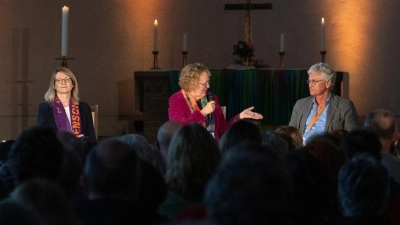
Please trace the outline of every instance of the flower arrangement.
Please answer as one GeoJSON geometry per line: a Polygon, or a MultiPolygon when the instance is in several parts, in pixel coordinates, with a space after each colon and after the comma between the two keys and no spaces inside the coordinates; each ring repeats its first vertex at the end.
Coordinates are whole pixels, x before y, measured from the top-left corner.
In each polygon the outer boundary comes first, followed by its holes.
{"type": "Polygon", "coordinates": [[[233,50],[233,55],[237,55],[241,58],[250,58],[254,56],[254,51],[255,51],[253,46],[244,41],[240,41],[235,45],[233,45],[234,51],[233,50]]]}

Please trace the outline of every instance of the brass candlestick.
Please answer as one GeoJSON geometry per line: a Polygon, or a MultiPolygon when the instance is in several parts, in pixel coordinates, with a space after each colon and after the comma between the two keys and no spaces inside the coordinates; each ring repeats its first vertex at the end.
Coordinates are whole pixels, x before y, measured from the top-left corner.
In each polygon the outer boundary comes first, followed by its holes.
{"type": "Polygon", "coordinates": [[[285,52],[279,52],[280,58],[280,65],[279,69],[284,69],[284,58],[285,52]]]}
{"type": "Polygon", "coordinates": [[[152,66],[151,70],[160,70],[160,68],[158,66],[158,59],[157,57],[159,52],[158,51],[154,51],[152,52],[154,56],[153,64],[153,68],[152,66]]]}
{"type": "Polygon", "coordinates": [[[182,51],[183,59],[183,66],[184,68],[187,64],[187,59],[188,51],[182,51]]]}
{"type": "Polygon", "coordinates": [[[325,63],[325,56],[327,52],[325,51],[320,51],[321,57],[321,62],[324,63],[325,63]]]}
{"type": "Polygon", "coordinates": [[[75,58],[68,58],[65,56],[61,57],[63,58],[54,58],[57,60],[62,60],[61,66],[67,68],[68,67],[67,60],[72,60],[75,58]]]}

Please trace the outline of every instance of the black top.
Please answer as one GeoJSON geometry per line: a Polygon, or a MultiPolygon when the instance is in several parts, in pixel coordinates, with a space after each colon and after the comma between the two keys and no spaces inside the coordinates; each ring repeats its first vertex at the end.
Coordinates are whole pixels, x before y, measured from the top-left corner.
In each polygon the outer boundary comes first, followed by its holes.
{"type": "MultiPolygon", "coordinates": [[[[79,102],[79,106],[80,116],[81,121],[82,133],[91,140],[96,141],[96,137],[93,122],[92,115],[90,107],[87,103],[83,102],[79,102]]],[[[38,114],[37,125],[42,126],[51,126],[56,127],[55,119],[54,118],[53,105],[48,103],[49,102],[44,102],[39,105],[38,114]]]]}

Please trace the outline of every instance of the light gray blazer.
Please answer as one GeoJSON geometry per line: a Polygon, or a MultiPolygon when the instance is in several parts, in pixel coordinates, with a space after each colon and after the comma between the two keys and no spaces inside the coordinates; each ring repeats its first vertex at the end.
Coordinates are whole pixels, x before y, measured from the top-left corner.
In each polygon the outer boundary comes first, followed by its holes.
{"type": "MultiPolygon", "coordinates": [[[[343,129],[349,131],[358,126],[358,117],[356,109],[354,105],[350,100],[340,97],[336,95],[332,94],[330,102],[328,106],[327,116],[326,121],[325,128],[325,132],[330,132],[343,129]]],[[[306,128],[306,121],[311,110],[314,96],[310,96],[305,98],[304,98],[297,101],[294,107],[289,125],[296,127],[303,133],[306,128]]]]}

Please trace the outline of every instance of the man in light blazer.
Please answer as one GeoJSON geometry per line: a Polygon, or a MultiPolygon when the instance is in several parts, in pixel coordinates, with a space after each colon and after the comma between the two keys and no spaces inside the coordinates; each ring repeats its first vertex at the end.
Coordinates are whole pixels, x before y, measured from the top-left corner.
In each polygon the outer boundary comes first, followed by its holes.
{"type": "Polygon", "coordinates": [[[303,135],[303,144],[305,145],[310,138],[316,135],[337,130],[344,130],[349,131],[358,126],[358,117],[356,109],[353,103],[349,100],[338,96],[332,93],[336,78],[336,74],[334,70],[333,71],[327,63],[316,63],[308,71],[309,77],[307,81],[309,86],[310,96],[297,101],[294,107],[289,125],[292,126],[297,127],[303,135]]]}

